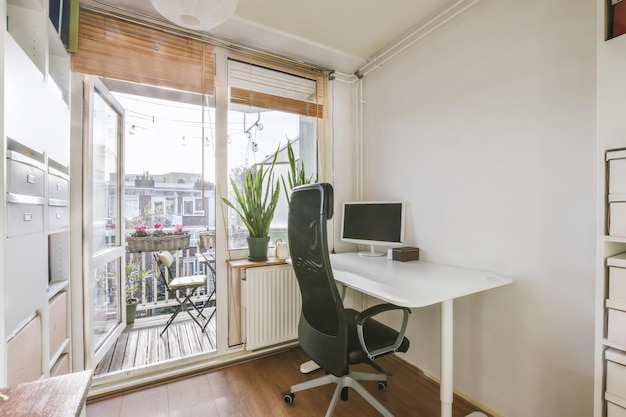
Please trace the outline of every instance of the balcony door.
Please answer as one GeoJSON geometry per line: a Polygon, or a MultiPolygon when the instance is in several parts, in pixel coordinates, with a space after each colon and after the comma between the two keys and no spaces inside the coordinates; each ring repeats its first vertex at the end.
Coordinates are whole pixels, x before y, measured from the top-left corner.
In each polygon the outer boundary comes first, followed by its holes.
{"type": "Polygon", "coordinates": [[[83,193],[82,203],[83,239],[82,245],[84,306],[85,358],[86,368],[93,368],[105,354],[125,328],[125,290],[124,281],[125,243],[121,232],[124,218],[122,210],[123,192],[123,168],[124,110],[98,78],[85,76],[83,94],[84,106],[82,163],[83,193]]]}

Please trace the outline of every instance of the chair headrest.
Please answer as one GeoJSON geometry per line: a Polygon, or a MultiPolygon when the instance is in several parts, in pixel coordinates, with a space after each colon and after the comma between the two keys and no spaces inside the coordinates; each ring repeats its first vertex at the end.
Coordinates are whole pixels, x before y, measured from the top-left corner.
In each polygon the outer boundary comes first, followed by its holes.
{"type": "Polygon", "coordinates": [[[292,190],[292,198],[298,193],[302,192],[319,191],[321,195],[321,201],[320,214],[325,214],[327,220],[333,218],[333,210],[334,206],[333,199],[333,186],[329,183],[315,183],[313,184],[307,184],[296,187],[292,190]]]}

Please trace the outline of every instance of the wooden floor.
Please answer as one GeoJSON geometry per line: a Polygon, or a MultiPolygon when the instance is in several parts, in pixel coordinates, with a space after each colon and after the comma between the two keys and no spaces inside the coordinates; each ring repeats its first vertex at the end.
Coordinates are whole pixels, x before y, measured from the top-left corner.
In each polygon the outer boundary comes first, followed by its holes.
{"type": "Polygon", "coordinates": [[[211,352],[216,349],[216,337],[215,314],[203,333],[199,326],[188,317],[186,318],[181,314],[161,337],[160,333],[166,324],[161,320],[147,325],[137,321],[126,329],[98,365],[93,376],[98,376],[148,365],[168,360],[202,353],[211,352]]]}
{"type": "MultiPolygon", "coordinates": [[[[283,403],[282,394],[289,390],[290,385],[323,375],[323,371],[318,370],[306,376],[299,372],[299,365],[308,359],[301,349],[293,348],[273,355],[230,366],[97,402],[87,404],[87,417],[120,417],[125,416],[146,417],[203,416],[228,417],[308,417],[325,415],[335,386],[325,386],[297,393],[293,405],[283,403]]],[[[394,374],[389,380],[387,391],[380,392],[372,381],[362,384],[397,417],[440,417],[439,386],[423,376],[420,372],[396,357],[389,356],[377,360],[381,365],[394,374]]],[[[380,417],[379,413],[351,389],[348,401],[340,401],[332,417],[380,417]]],[[[463,417],[478,409],[455,396],[453,407],[453,417],[463,417]]],[[[354,369],[370,370],[372,368],[359,366],[354,369]]]]}

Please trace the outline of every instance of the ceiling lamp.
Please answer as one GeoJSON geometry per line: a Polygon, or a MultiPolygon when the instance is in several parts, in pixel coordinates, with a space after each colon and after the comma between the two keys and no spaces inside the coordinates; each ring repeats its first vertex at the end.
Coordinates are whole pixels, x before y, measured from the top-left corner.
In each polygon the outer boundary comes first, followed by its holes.
{"type": "Polygon", "coordinates": [[[150,0],[155,9],[165,18],[175,24],[190,29],[207,31],[216,27],[227,20],[234,14],[237,4],[237,0],[150,0]]]}

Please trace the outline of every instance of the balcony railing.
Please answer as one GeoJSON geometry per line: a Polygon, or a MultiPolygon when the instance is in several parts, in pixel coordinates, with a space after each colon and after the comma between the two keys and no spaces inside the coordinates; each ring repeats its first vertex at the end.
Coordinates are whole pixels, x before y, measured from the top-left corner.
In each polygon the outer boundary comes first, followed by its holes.
{"type": "MultiPolygon", "coordinates": [[[[127,252],[126,257],[127,263],[130,259],[135,262],[139,268],[145,271],[145,275],[139,284],[141,291],[133,295],[139,299],[136,316],[137,319],[171,314],[178,304],[177,300],[167,291],[163,282],[163,277],[159,278],[155,276],[155,261],[152,252],[143,252],[133,253],[127,252]]],[[[209,299],[215,288],[215,269],[208,266],[207,262],[203,262],[204,258],[195,255],[199,253],[197,243],[200,230],[191,231],[190,247],[186,249],[170,251],[175,257],[177,276],[182,276],[202,274],[207,276],[206,285],[197,289],[195,294],[190,300],[198,305],[214,305],[215,296],[209,299]]],[[[179,290],[176,295],[180,298],[184,298],[183,290],[179,290]]]]}

